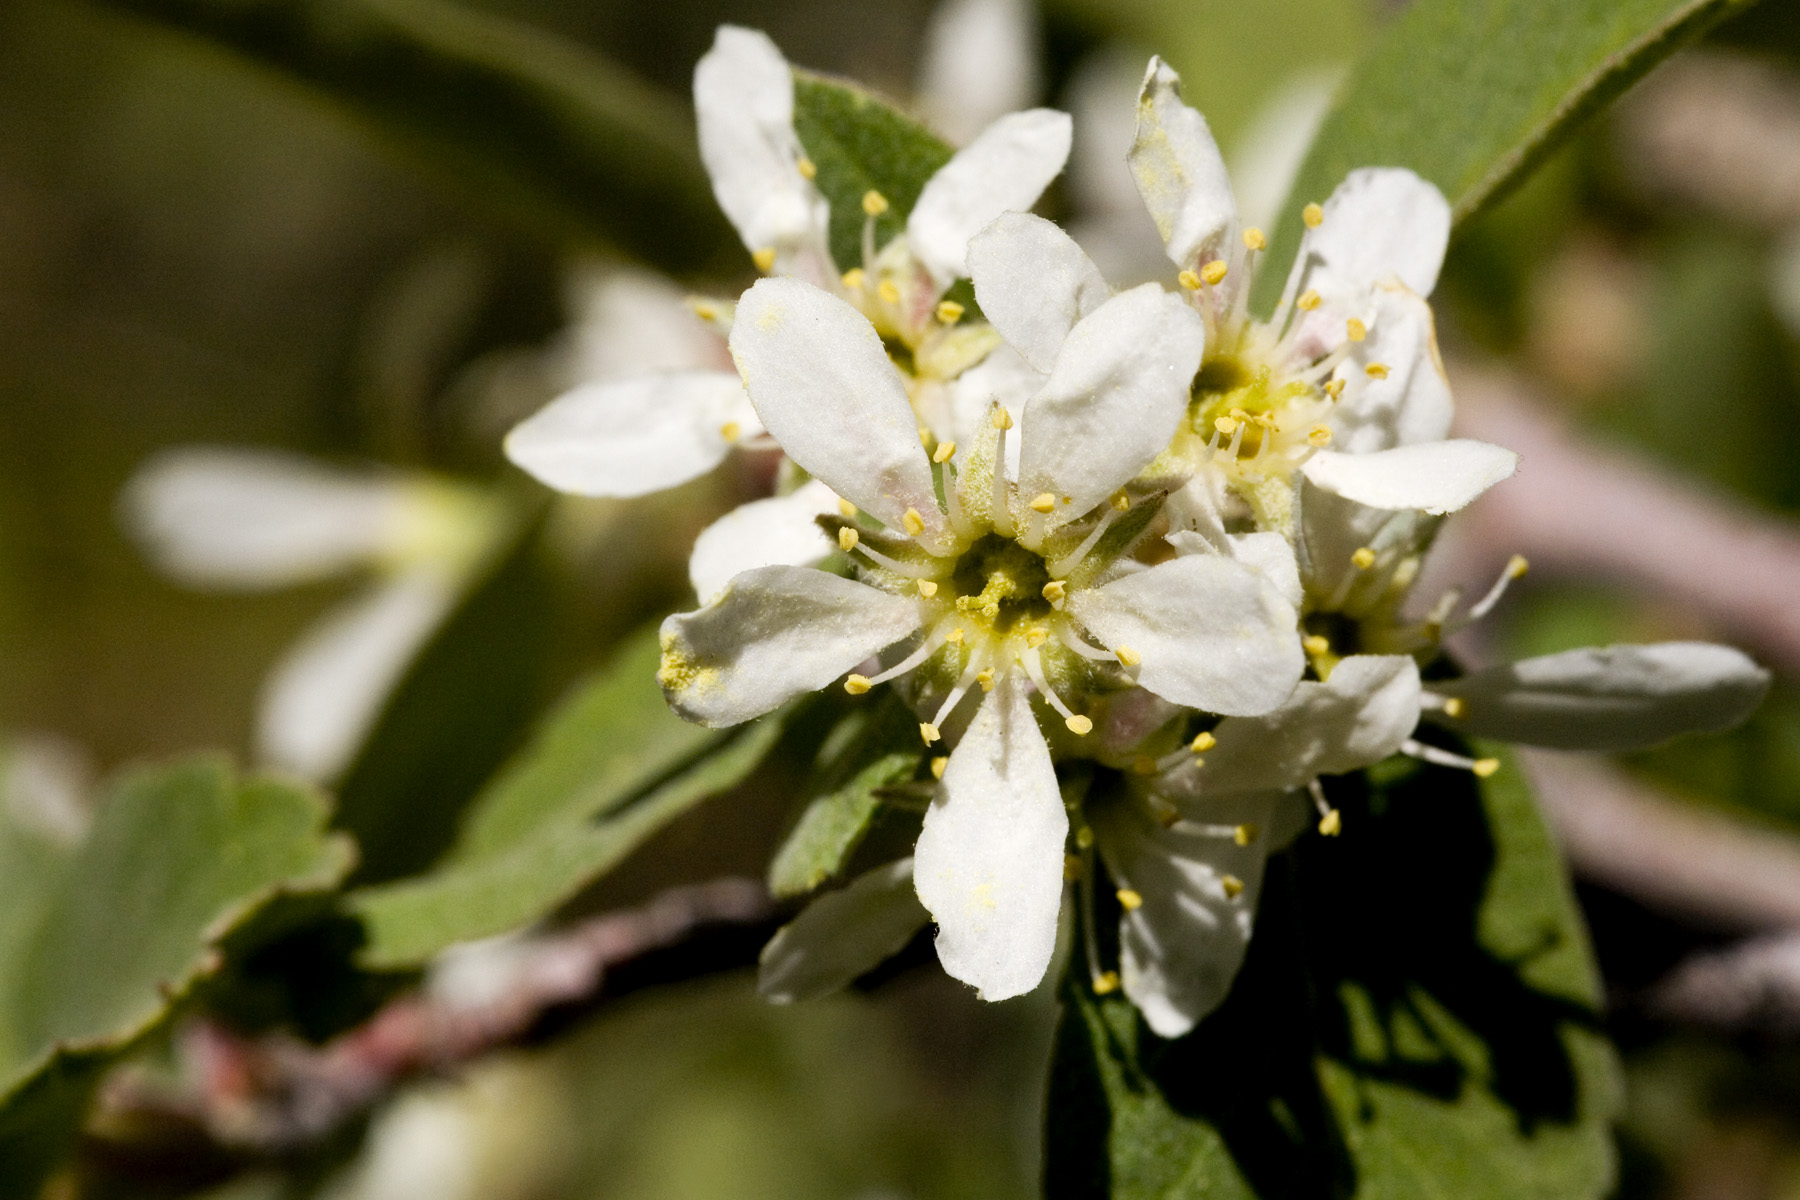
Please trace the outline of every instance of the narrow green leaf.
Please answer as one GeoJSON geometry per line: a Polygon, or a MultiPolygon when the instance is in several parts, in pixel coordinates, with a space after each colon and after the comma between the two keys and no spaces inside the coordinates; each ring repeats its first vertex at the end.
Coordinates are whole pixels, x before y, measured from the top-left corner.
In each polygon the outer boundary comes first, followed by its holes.
{"type": "Polygon", "coordinates": [[[536,738],[472,805],[458,841],[440,864],[424,875],[355,892],[350,901],[369,931],[362,961],[380,968],[416,965],[452,943],[501,933],[542,918],[612,867],[657,830],[704,799],[736,786],[762,760],[782,730],[777,716],[735,731],[719,732],[688,724],[669,711],[655,679],[658,651],[654,628],[635,637],[606,669],[552,715],[536,738]]]}
{"type": "MultiPolygon", "coordinates": [[[[1443,189],[1461,225],[1524,176],[1585,119],[1692,37],[1750,0],[1415,0],[1360,64],[1322,127],[1296,179],[1270,261],[1287,262],[1299,242],[1301,204],[1325,199],[1350,170],[1364,166],[1408,166],[1443,189]]],[[[1283,285],[1278,271],[1264,271],[1257,283],[1258,300],[1269,307],[1283,285]]]]}
{"type": "Polygon", "coordinates": [[[743,253],[715,205],[698,155],[690,116],[684,104],[591,50],[498,15],[439,0],[105,0],[115,7],[224,46],[307,86],[380,136],[401,154],[435,168],[480,202],[560,237],[613,244],[674,273],[740,268],[743,253]]]}
{"type": "Polygon", "coordinates": [[[888,210],[877,218],[875,242],[878,248],[903,231],[905,222],[926,182],[952,157],[952,149],[924,127],[859,86],[801,71],[795,71],[795,128],[804,149],[817,168],[816,182],[831,206],[830,235],[832,255],[841,271],[862,265],[863,196],[872,189],[888,200],[888,210]]]}
{"type": "Polygon", "coordinates": [[[1116,1200],[1346,1195],[1402,1200],[1599,1197],[1612,1186],[1613,1160],[1608,1128],[1618,1095],[1615,1061],[1600,1029],[1598,985],[1566,878],[1515,762],[1482,786],[1465,773],[1425,766],[1366,789],[1347,777],[1333,795],[1345,814],[1341,838],[1306,837],[1272,862],[1249,958],[1226,1003],[1187,1037],[1167,1043],[1150,1034],[1123,997],[1097,997],[1075,972],[1067,985],[1050,1092],[1047,1191],[1053,1197],[1109,1195],[1116,1200]]]}
{"type": "Polygon", "coordinates": [[[821,751],[813,797],[771,864],[768,884],[773,895],[783,898],[805,894],[839,875],[865,836],[881,805],[879,790],[910,779],[917,771],[925,752],[920,748],[916,719],[897,699],[855,713],[834,729],[821,751]]]}
{"type": "MultiPolygon", "coordinates": [[[[328,892],[347,872],[355,855],[348,839],[326,833],[327,805],[315,792],[273,779],[237,780],[223,760],[207,757],[127,774],[110,792],[89,835],[52,869],[0,877],[9,919],[0,982],[0,1165],[0,1180],[10,1186],[43,1170],[72,1133],[89,1090],[105,1064],[160,1025],[197,984],[220,969],[219,943],[280,895],[328,892]]],[[[16,828],[0,836],[0,845],[19,836],[16,828]]]]}

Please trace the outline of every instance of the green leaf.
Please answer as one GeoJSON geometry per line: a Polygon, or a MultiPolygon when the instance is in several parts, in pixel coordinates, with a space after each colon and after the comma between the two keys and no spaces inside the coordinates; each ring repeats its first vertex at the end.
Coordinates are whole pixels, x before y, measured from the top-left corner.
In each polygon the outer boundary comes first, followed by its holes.
{"type": "Polygon", "coordinates": [[[161,1025],[176,1005],[221,967],[220,942],[279,896],[329,891],[347,872],[355,856],[348,839],[326,833],[327,804],[313,791],[272,779],[237,780],[223,760],[205,757],[126,774],[110,792],[89,835],[76,847],[60,850],[11,824],[0,829],[0,863],[18,866],[17,851],[34,841],[44,853],[34,870],[0,872],[0,910],[7,912],[0,956],[0,1193],[15,1195],[53,1162],[69,1139],[93,1084],[106,1064],[161,1025]]]}
{"type": "Polygon", "coordinates": [[[688,724],[669,711],[655,677],[659,652],[654,628],[632,639],[609,666],[553,713],[535,739],[474,803],[452,850],[426,875],[353,893],[351,903],[368,928],[363,963],[381,968],[417,965],[450,944],[504,932],[544,917],[624,858],[648,837],[705,798],[735,787],[761,761],[782,730],[777,716],[725,733],[688,724]]]}
{"type": "MultiPolygon", "coordinates": [[[[1474,216],[1532,169],[1585,119],[1691,38],[1750,0],[1416,0],[1357,67],[1333,111],[1327,116],[1293,186],[1270,262],[1289,262],[1299,241],[1301,204],[1325,199],[1351,169],[1366,166],[1407,166],[1437,185],[1449,200],[1458,225],[1474,216]]],[[[1257,299],[1266,309],[1282,289],[1281,272],[1263,271],[1257,281],[1257,299]]]]}
{"type": "Polygon", "coordinates": [[[1071,972],[1050,1090],[1047,1190],[1051,1197],[1108,1195],[1117,1200],[1351,1195],[1399,1200],[1599,1197],[1613,1184],[1613,1160],[1608,1125],[1619,1097],[1615,1061],[1600,1029],[1598,984],[1566,878],[1515,761],[1481,787],[1466,773],[1425,766],[1364,789],[1353,776],[1337,781],[1345,832],[1336,840],[1308,835],[1272,862],[1249,958],[1226,1003],[1186,1038],[1166,1042],[1149,1033],[1123,997],[1098,997],[1071,972]]]}
{"type": "Polygon", "coordinates": [[[830,248],[840,271],[862,266],[863,196],[873,189],[890,203],[886,212],[877,218],[875,243],[878,248],[900,233],[925,184],[953,155],[950,147],[924,127],[859,86],[795,70],[795,130],[807,154],[818,170],[815,181],[830,203],[830,248]]]}
{"type": "Polygon", "coordinates": [[[677,274],[742,266],[742,251],[712,200],[686,105],[596,53],[530,26],[464,5],[429,0],[106,0],[112,6],[209,40],[308,86],[406,156],[447,174],[468,196],[559,237],[612,244],[677,274]]]}
{"type": "Polygon", "coordinates": [[[916,718],[888,691],[881,706],[857,711],[837,726],[821,749],[813,797],[770,865],[769,884],[772,894],[782,899],[807,893],[839,875],[867,833],[881,806],[880,790],[911,779],[923,759],[916,718]]]}

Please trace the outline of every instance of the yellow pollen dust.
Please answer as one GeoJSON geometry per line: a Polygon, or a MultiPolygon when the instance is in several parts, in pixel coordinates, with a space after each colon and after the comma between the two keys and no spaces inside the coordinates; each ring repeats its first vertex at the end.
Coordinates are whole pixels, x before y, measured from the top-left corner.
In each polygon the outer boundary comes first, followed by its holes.
{"type": "Polygon", "coordinates": [[[935,581],[921,579],[916,582],[917,588],[921,596],[928,598],[934,597],[938,590],[939,586],[935,581]]]}
{"type": "Polygon", "coordinates": [[[840,498],[837,502],[837,506],[841,515],[847,519],[851,519],[855,517],[857,510],[855,505],[848,500],[840,498]]]}
{"type": "Polygon", "coordinates": [[[1134,890],[1127,888],[1118,889],[1116,894],[1120,904],[1127,911],[1134,911],[1142,907],[1143,901],[1142,896],[1134,890]]]}
{"type": "Polygon", "coordinates": [[[1226,874],[1220,877],[1220,885],[1227,899],[1235,899],[1244,891],[1244,883],[1234,875],[1226,874]]]}
{"type": "Polygon", "coordinates": [[[1026,643],[1028,647],[1036,648],[1044,644],[1050,634],[1046,628],[1039,626],[1028,630],[1026,634],[1026,643]]]}
{"type": "Polygon", "coordinates": [[[1142,775],[1153,775],[1157,769],[1156,759],[1148,756],[1139,756],[1133,761],[1131,769],[1135,773],[1142,775]]]}
{"type": "Polygon", "coordinates": [[[817,174],[816,164],[808,158],[800,157],[796,164],[798,171],[803,178],[810,180],[814,179],[817,174]]]}
{"type": "Polygon", "coordinates": [[[1216,285],[1223,281],[1228,273],[1228,264],[1222,260],[1215,260],[1206,264],[1201,270],[1200,274],[1203,282],[1209,285],[1216,285]]]}
{"type": "Polygon", "coordinates": [[[1265,234],[1260,228],[1250,227],[1244,230],[1242,236],[1244,244],[1249,251],[1260,251],[1266,249],[1268,242],[1265,234]]]}
{"type": "Polygon", "coordinates": [[[1334,837],[1340,834],[1342,826],[1341,816],[1338,809],[1329,809],[1321,818],[1318,824],[1318,832],[1325,836],[1334,837]]]}
{"type": "Polygon", "coordinates": [[[930,766],[930,770],[934,778],[941,780],[948,764],[948,756],[936,756],[931,759],[930,766]]]}
{"type": "Polygon", "coordinates": [[[768,272],[775,266],[777,253],[774,247],[765,247],[752,252],[752,261],[759,271],[768,272]]]}
{"type": "Polygon", "coordinates": [[[853,268],[842,275],[842,283],[847,290],[854,292],[862,291],[865,281],[865,273],[863,268],[853,268]]]}
{"type": "Polygon", "coordinates": [[[986,668],[977,674],[976,681],[983,692],[991,692],[995,685],[995,677],[992,668],[986,668]]]}
{"type": "Polygon", "coordinates": [[[1189,745],[1190,751],[1197,754],[1206,752],[1217,745],[1216,737],[1209,730],[1196,735],[1189,745]]]}
{"type": "Polygon", "coordinates": [[[899,303],[901,296],[898,286],[890,279],[883,279],[876,288],[877,294],[881,300],[890,305],[899,303]]]}
{"type": "Polygon", "coordinates": [[[917,509],[909,507],[902,516],[902,524],[908,534],[916,537],[924,531],[924,521],[917,509]]]}
{"type": "Polygon", "coordinates": [[[1048,492],[1037,495],[1030,503],[1029,507],[1038,513],[1049,513],[1054,509],[1056,501],[1053,494],[1048,492]]]}
{"type": "Polygon", "coordinates": [[[851,674],[845,679],[844,687],[846,692],[853,695],[859,695],[867,693],[871,688],[872,684],[868,677],[858,674],[851,674]]]}
{"type": "Polygon", "coordinates": [[[1351,557],[1351,562],[1354,567],[1360,570],[1366,570],[1372,567],[1376,561],[1376,555],[1371,547],[1364,546],[1355,551],[1351,557]]]}
{"type": "Polygon", "coordinates": [[[919,729],[925,745],[929,746],[939,740],[941,735],[936,725],[927,722],[920,724],[919,729]]]}
{"type": "Polygon", "coordinates": [[[1195,272],[1191,270],[1182,270],[1178,276],[1178,282],[1182,288],[1191,291],[1197,291],[1202,285],[1201,277],[1195,272]]]}
{"type": "Polygon", "coordinates": [[[935,315],[940,322],[946,325],[952,325],[958,322],[966,311],[963,305],[951,300],[943,300],[935,307],[935,315]]]}
{"type": "Polygon", "coordinates": [[[1386,379],[1391,371],[1386,364],[1378,362],[1371,362],[1365,366],[1365,373],[1370,377],[1376,379],[1386,379]]]}
{"type": "Polygon", "coordinates": [[[1312,229],[1318,228],[1322,222],[1324,214],[1321,206],[1317,203],[1309,203],[1303,208],[1302,219],[1307,228],[1312,229]]]}
{"type": "Polygon", "coordinates": [[[1315,447],[1325,447],[1332,441],[1332,432],[1327,426],[1317,426],[1308,433],[1308,442],[1315,447]]]}
{"type": "Polygon", "coordinates": [[[850,527],[841,527],[838,532],[838,543],[841,550],[847,553],[851,551],[858,545],[860,538],[858,530],[850,527]]]}
{"type": "Polygon", "coordinates": [[[1084,715],[1075,715],[1066,719],[1065,724],[1068,729],[1079,736],[1085,736],[1092,731],[1093,725],[1092,719],[1084,715]]]}
{"type": "Polygon", "coordinates": [[[1091,827],[1084,825],[1076,830],[1075,839],[1077,847],[1083,850],[1091,848],[1094,843],[1094,835],[1091,827]]]}
{"type": "Polygon", "coordinates": [[[957,448],[955,441],[940,442],[933,454],[932,458],[935,463],[942,464],[954,456],[957,448]]]}
{"type": "Polygon", "coordinates": [[[1065,599],[1066,595],[1066,583],[1058,579],[1045,584],[1041,591],[1043,597],[1054,604],[1065,599]]]}
{"type": "Polygon", "coordinates": [[[960,644],[963,640],[965,635],[964,630],[960,627],[952,629],[946,636],[946,641],[953,644],[960,644]]]}
{"type": "Polygon", "coordinates": [[[889,210],[889,202],[879,191],[872,189],[864,193],[860,205],[867,216],[878,217],[889,210]]]}
{"type": "Polygon", "coordinates": [[[1349,340],[1354,343],[1360,343],[1366,339],[1368,332],[1366,324],[1358,318],[1349,318],[1346,323],[1346,334],[1349,340]]]}
{"type": "Polygon", "coordinates": [[[1009,411],[1003,407],[997,407],[991,418],[991,425],[998,430],[1007,430],[1012,428],[1014,423],[1009,411]]]}
{"type": "Polygon", "coordinates": [[[1254,843],[1260,832],[1259,826],[1254,823],[1247,822],[1239,825],[1234,829],[1233,838],[1235,844],[1241,847],[1246,847],[1254,843]]]}
{"type": "Polygon", "coordinates": [[[1093,978],[1091,987],[1096,995],[1105,995],[1118,990],[1120,983],[1117,972],[1107,971],[1093,978]]]}
{"type": "Polygon", "coordinates": [[[1330,651],[1330,644],[1328,639],[1319,635],[1309,635],[1303,639],[1303,647],[1307,654],[1314,656],[1324,655],[1330,651]]]}
{"type": "Polygon", "coordinates": [[[1450,697],[1445,699],[1443,706],[1443,711],[1446,716],[1455,719],[1463,717],[1467,710],[1466,702],[1458,697],[1450,697]]]}
{"type": "Polygon", "coordinates": [[[1309,288],[1301,293],[1296,302],[1296,306],[1302,311],[1314,311],[1322,304],[1322,299],[1319,293],[1314,289],[1309,288]]]}
{"type": "Polygon", "coordinates": [[[727,443],[734,443],[738,441],[743,430],[740,423],[733,421],[722,424],[720,428],[720,434],[727,443]]]}
{"type": "Polygon", "coordinates": [[[1133,649],[1125,645],[1119,645],[1113,650],[1122,665],[1126,667],[1133,667],[1141,664],[1141,656],[1133,649]]]}
{"type": "Polygon", "coordinates": [[[1517,579],[1522,577],[1529,571],[1529,561],[1522,555],[1514,554],[1510,558],[1504,572],[1510,579],[1517,579]]]}
{"type": "Polygon", "coordinates": [[[1475,761],[1471,769],[1478,778],[1487,778],[1499,770],[1501,764],[1497,758],[1483,758],[1475,761]]]}

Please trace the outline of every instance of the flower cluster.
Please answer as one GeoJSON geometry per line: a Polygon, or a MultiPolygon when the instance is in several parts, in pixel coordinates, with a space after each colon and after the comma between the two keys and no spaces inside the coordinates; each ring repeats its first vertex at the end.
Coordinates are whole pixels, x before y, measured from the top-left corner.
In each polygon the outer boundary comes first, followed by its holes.
{"type": "Polygon", "coordinates": [[[1438,521],[1513,473],[1517,458],[1501,447],[1450,438],[1451,402],[1428,304],[1449,236],[1450,209],[1434,186],[1405,169],[1360,169],[1303,214],[1306,231],[1278,302],[1265,319],[1250,304],[1267,235],[1241,222],[1219,150],[1168,66],[1152,59],[1140,93],[1130,168],[1175,269],[1173,290],[1154,283],[1115,293],[1077,243],[1029,209],[1069,152],[1068,120],[1043,110],[1002,117],[928,181],[899,238],[874,244],[883,196],[865,196],[862,264],[838,275],[826,243],[830,213],[794,129],[792,72],[763,35],[726,28],[695,74],[702,147],[721,204],[765,273],[736,303],[701,306],[726,337],[736,371],[664,375],[571,392],[513,432],[508,452],[549,484],[580,492],[626,494],[676,482],[716,463],[732,443],[780,448],[799,487],[729,515],[696,545],[692,572],[701,607],[665,621],[660,680],[675,711],[704,725],[733,725],[835,684],[856,696],[890,684],[917,713],[932,795],[912,857],[877,868],[813,902],[764,952],[762,989],[777,1000],[813,995],[848,982],[932,921],[944,969],[994,1001],[1033,989],[1049,968],[1069,880],[1090,923],[1098,881],[1107,880],[1122,914],[1116,970],[1085,939],[1095,988],[1123,988],[1158,1035],[1179,1036],[1221,1001],[1246,951],[1266,856],[1311,827],[1328,837],[1342,825],[1320,781],[1402,753],[1487,774],[1495,768],[1415,740],[1422,719],[1478,736],[1565,747],[1626,748],[1737,722],[1759,701],[1767,676],[1736,650],[1689,643],[1584,650],[1426,682],[1445,633],[1491,610],[1522,562],[1466,612],[1455,595],[1414,619],[1405,603],[1438,521]],[[1062,763],[1092,762],[1095,787],[1068,793],[1062,763]],[[942,297],[963,276],[972,281],[979,319],[942,297]]]}

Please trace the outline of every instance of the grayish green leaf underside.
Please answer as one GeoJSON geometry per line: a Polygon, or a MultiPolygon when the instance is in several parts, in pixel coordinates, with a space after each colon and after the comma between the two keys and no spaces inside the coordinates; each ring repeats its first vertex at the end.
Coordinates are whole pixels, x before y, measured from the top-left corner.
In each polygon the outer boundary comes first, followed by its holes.
{"type": "Polygon", "coordinates": [[[630,641],[609,666],[551,715],[536,738],[472,805],[457,843],[439,865],[422,876],[353,893],[349,901],[369,931],[363,961],[374,967],[416,966],[450,944],[505,932],[545,916],[694,804],[738,784],[761,760],[781,731],[776,716],[727,734],[689,724],[670,713],[655,679],[659,653],[654,629],[630,641]]]}
{"type": "Polygon", "coordinates": [[[272,779],[237,780],[223,760],[207,757],[129,773],[111,790],[87,839],[73,848],[62,848],[12,823],[0,823],[0,1019],[0,1193],[37,1176],[68,1137],[101,1067],[159,1025],[219,964],[218,943],[278,895],[325,892],[337,885],[355,859],[350,840],[324,831],[329,809],[319,794],[272,779]]]}
{"type": "MultiPolygon", "coordinates": [[[[1475,216],[1553,150],[1581,122],[1693,36],[1750,0],[1416,0],[1359,65],[1324,123],[1295,181],[1270,261],[1288,262],[1300,238],[1299,206],[1325,199],[1350,170],[1364,166],[1405,166],[1436,183],[1450,201],[1457,225],[1475,216]]],[[[1267,271],[1258,279],[1258,303],[1267,308],[1281,289],[1281,272],[1267,271]]]]}

